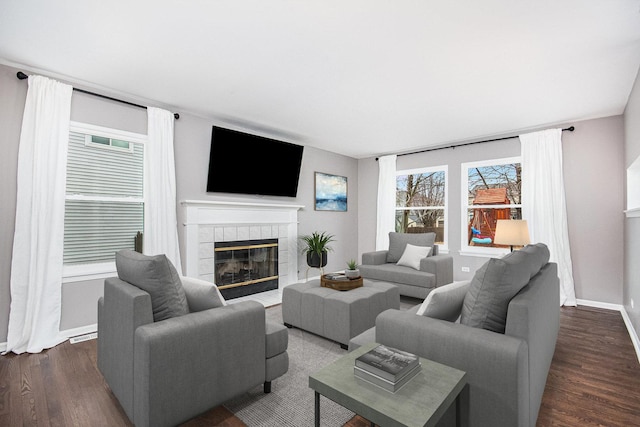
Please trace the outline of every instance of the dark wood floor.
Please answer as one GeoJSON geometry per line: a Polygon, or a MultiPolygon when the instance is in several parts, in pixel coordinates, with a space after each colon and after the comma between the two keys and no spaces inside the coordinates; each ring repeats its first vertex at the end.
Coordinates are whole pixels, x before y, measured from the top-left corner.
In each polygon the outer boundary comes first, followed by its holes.
{"type": "MultiPolygon", "coordinates": [[[[561,328],[539,415],[538,426],[640,426],[640,366],[620,313],[598,309],[582,307],[561,309],[561,328]]],[[[67,342],[37,355],[14,355],[0,356],[0,426],[131,426],[116,400],[110,392],[96,367],[96,340],[71,345],[67,342]]],[[[223,407],[218,407],[184,424],[188,427],[209,426],[245,426],[223,407]]],[[[351,427],[362,427],[370,425],[360,417],[356,417],[345,425],[351,427]]]]}

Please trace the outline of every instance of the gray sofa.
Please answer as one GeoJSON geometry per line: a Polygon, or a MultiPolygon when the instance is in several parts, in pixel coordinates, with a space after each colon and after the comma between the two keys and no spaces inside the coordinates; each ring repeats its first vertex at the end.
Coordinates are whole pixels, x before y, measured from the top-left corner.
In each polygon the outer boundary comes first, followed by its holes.
{"type": "Polygon", "coordinates": [[[364,253],[362,255],[362,262],[359,267],[362,277],[392,283],[398,287],[401,295],[417,298],[424,299],[432,289],[453,281],[453,260],[451,256],[438,254],[438,247],[435,243],[435,233],[400,233],[390,232],[389,237],[389,249],[364,253]],[[429,255],[419,260],[419,269],[397,264],[404,254],[407,244],[415,245],[421,247],[432,247],[429,255]]]}
{"type": "MultiPolygon", "coordinates": [[[[416,314],[416,309],[406,311],[388,310],[377,316],[376,326],[351,340],[349,349],[353,349],[365,342],[374,341],[419,355],[466,372],[469,385],[463,415],[472,427],[512,426],[516,427],[535,426],[559,329],[559,283],[556,263],[548,263],[549,253],[545,245],[538,244],[510,254],[501,259],[490,259],[474,276],[457,307],[462,307],[459,323],[438,319],[416,314]]],[[[450,417],[442,420],[441,425],[451,425],[450,417]]],[[[444,297],[439,304],[451,302],[444,297]]]]}
{"type": "Polygon", "coordinates": [[[129,251],[121,251],[116,256],[119,278],[105,279],[104,296],[98,301],[98,327],[97,360],[99,369],[130,420],[137,426],[171,426],[179,424],[261,384],[266,392],[270,391],[271,381],[288,371],[288,330],[282,325],[266,322],[264,305],[251,301],[227,305],[214,285],[195,279],[178,277],[177,273],[165,256],[146,257],[129,251]],[[170,294],[158,295],[158,289],[171,289],[170,294]]]}

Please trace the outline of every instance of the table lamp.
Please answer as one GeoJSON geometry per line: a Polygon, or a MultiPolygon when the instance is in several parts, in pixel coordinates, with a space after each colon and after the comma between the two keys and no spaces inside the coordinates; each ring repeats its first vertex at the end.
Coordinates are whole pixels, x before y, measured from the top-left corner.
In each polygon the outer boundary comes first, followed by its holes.
{"type": "Polygon", "coordinates": [[[523,246],[530,243],[528,228],[526,220],[497,220],[496,229],[494,239],[494,244],[509,245],[512,252],[514,246],[523,246]]]}

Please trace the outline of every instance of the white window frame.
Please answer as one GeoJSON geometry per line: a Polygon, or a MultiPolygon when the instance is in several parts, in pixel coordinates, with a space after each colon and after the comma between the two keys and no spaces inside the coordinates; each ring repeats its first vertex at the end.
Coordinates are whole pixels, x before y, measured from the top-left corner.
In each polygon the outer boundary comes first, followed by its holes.
{"type": "MultiPolygon", "coordinates": [[[[509,249],[502,248],[471,246],[468,245],[468,228],[467,216],[469,207],[468,196],[468,170],[472,168],[517,163],[522,163],[521,156],[512,157],[461,163],[461,223],[460,227],[461,233],[461,244],[459,254],[463,256],[490,257],[499,257],[504,255],[509,252],[509,249]]],[[[486,208],[500,208],[506,205],[485,205],[486,208]]],[[[511,204],[510,207],[518,208],[522,208],[522,204],[511,204]]]]}
{"type": "MultiPolygon", "coordinates": [[[[113,145],[113,140],[120,140],[122,139],[112,137],[108,137],[109,141],[109,145],[94,142],[92,139],[92,136],[103,136],[101,135],[97,135],[94,133],[90,134],[85,134],[85,146],[102,149],[133,153],[133,146],[130,144],[128,148],[120,147],[113,145]]],[[[125,142],[130,142],[132,141],[126,140],[122,140],[125,142]]]]}
{"type": "MultiPolygon", "coordinates": [[[[100,279],[114,276],[117,272],[115,262],[108,262],[106,263],[100,263],[77,265],[63,265],[63,273],[62,282],[66,283],[100,279]]],[[[72,121],[70,123],[70,131],[75,132],[138,143],[145,145],[148,140],[147,135],[89,124],[72,121]]],[[[67,194],[64,200],[81,200],[104,201],[108,199],[100,196],[93,197],[77,194],[67,194]]],[[[108,198],[109,201],[119,201],[141,203],[146,203],[146,194],[141,198],[133,198],[129,197],[119,198],[108,198]]],[[[90,143],[93,146],[97,146],[97,148],[115,150],[123,150],[122,148],[90,143]]],[[[146,176],[146,169],[143,174],[146,176]]]]}
{"type": "MultiPolygon", "coordinates": [[[[438,252],[445,254],[449,252],[449,244],[448,229],[449,225],[448,204],[449,184],[448,165],[441,165],[439,166],[433,166],[401,170],[396,170],[396,180],[398,176],[414,174],[420,174],[436,172],[444,172],[445,186],[445,193],[444,198],[445,202],[444,206],[429,206],[423,208],[430,209],[443,209],[445,219],[443,236],[444,240],[444,244],[438,244],[438,252]]],[[[420,207],[400,208],[396,204],[394,207],[394,212],[401,210],[412,210],[420,209],[420,207]]]]}

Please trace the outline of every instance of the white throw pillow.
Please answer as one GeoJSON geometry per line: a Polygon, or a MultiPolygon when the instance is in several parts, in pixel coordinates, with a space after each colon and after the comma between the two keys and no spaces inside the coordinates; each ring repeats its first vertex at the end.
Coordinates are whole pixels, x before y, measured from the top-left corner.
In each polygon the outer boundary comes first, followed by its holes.
{"type": "Polygon", "coordinates": [[[431,250],[431,247],[418,246],[407,244],[405,248],[404,252],[400,259],[396,264],[398,265],[410,267],[416,270],[420,270],[420,260],[427,257],[431,250]]]}
{"type": "Polygon", "coordinates": [[[199,279],[191,277],[181,277],[183,286],[185,290],[186,296],[191,312],[196,312],[228,305],[215,284],[199,279]]]}
{"type": "Polygon", "coordinates": [[[438,287],[431,291],[418,310],[416,314],[433,318],[455,322],[460,315],[464,299],[472,280],[466,280],[464,281],[459,281],[438,287]]]}

